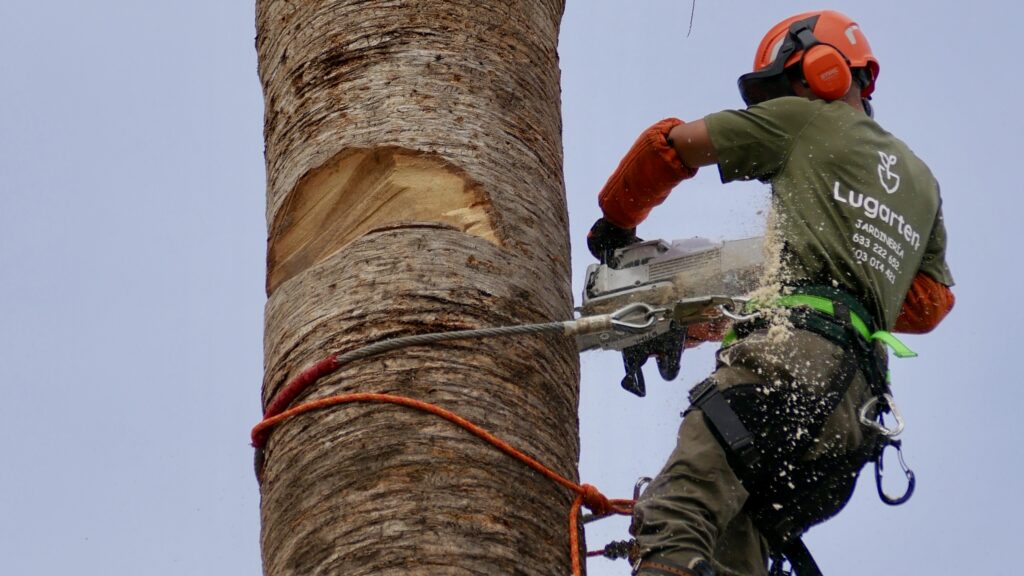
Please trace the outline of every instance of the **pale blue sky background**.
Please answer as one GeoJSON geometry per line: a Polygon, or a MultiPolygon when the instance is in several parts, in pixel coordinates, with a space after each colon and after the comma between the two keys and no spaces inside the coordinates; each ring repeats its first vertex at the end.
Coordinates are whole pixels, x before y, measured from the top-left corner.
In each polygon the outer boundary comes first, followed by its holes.
{"type": "MultiPolygon", "coordinates": [[[[246,436],[259,415],[265,226],[261,95],[256,73],[252,2],[163,1],[0,2],[0,391],[0,554],[6,575],[210,575],[259,573],[258,498],[246,436]]],[[[942,183],[958,305],[953,315],[932,336],[907,338],[921,358],[894,362],[895,395],[908,421],[905,455],[920,477],[917,495],[905,507],[890,509],[877,501],[869,472],[845,514],[812,532],[808,540],[826,574],[1015,574],[1018,519],[1024,512],[1020,495],[1022,390],[1013,367],[1018,350],[1019,217],[1024,206],[1018,173],[1022,124],[1015,100],[1023,88],[1016,45],[1021,9],[1013,2],[836,1],[830,5],[857,18],[881,62],[875,117],[927,160],[942,183]]],[[[689,2],[569,0],[561,40],[565,153],[576,291],[589,258],[582,238],[598,213],[594,195],[641,128],[667,115],[690,119],[740,103],[734,79],[748,69],[761,34],[791,13],[827,6],[800,0],[698,2],[692,34],[687,38],[689,2]]],[[[627,496],[636,477],[656,472],[671,448],[686,390],[712,368],[711,349],[688,350],[679,382],[665,383],[648,372],[649,397],[637,400],[618,388],[620,359],[609,352],[583,356],[581,478],[615,496],[627,496]]],[[[758,184],[721,186],[713,169],[680,187],[639,231],[643,237],[735,237],[760,233],[765,190],[758,184]]],[[[625,537],[625,523],[612,521],[589,530],[591,547],[625,537]]],[[[589,564],[596,576],[626,575],[626,564],[596,559],[589,564]]]]}

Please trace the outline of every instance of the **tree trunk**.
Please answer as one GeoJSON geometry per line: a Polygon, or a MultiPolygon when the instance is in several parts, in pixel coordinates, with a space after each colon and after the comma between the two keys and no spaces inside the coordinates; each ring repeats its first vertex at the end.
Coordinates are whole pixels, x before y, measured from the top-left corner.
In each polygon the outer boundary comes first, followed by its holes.
{"type": "MultiPolygon", "coordinates": [[[[402,335],[571,318],[570,271],[562,164],[556,36],[565,1],[397,0],[257,0],[259,70],[265,96],[268,244],[264,406],[289,378],[332,351],[346,351],[402,335]]],[[[457,427],[431,415],[392,405],[348,404],[297,416],[276,427],[268,444],[262,486],[262,551],[266,575],[363,574],[566,574],[569,570],[568,511],[574,495],[457,427]]],[[[462,341],[410,348],[354,363],[316,383],[298,402],[350,392],[390,393],[430,401],[474,421],[569,478],[576,479],[578,364],[573,342],[557,335],[462,341]]]]}

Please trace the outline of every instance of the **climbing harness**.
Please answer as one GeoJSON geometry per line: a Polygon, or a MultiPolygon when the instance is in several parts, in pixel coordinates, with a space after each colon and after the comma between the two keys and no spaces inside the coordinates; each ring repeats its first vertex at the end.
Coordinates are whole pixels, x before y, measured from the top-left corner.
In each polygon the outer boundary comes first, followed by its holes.
{"type": "MultiPolygon", "coordinates": [[[[845,308],[849,310],[849,318],[852,328],[865,340],[869,342],[880,341],[893,350],[894,355],[900,358],[916,357],[918,355],[890,332],[881,330],[872,332],[864,319],[867,315],[849,309],[852,303],[855,308],[860,308],[860,304],[848,298],[843,298],[844,302],[834,301],[826,297],[801,293],[784,296],[774,301],[774,306],[789,308],[805,307],[829,317],[837,317],[841,309],[845,308]]],[[[729,317],[737,321],[746,321],[758,319],[763,317],[763,310],[759,309],[759,304],[753,301],[748,301],[748,307],[753,311],[745,315],[740,316],[730,312],[729,317]]],[[[739,334],[734,331],[730,331],[723,340],[723,346],[728,346],[736,340],[739,334]]],[[[835,339],[841,333],[834,330],[829,335],[835,339]]],[[[837,295],[842,293],[836,291],[825,291],[837,295]]]]}
{"type": "MultiPolygon", "coordinates": [[[[750,386],[733,386],[723,391],[711,377],[691,390],[691,409],[700,409],[713,432],[726,450],[728,458],[751,494],[746,508],[756,526],[769,542],[772,561],[770,576],[821,576],[821,571],[800,538],[806,529],[836,513],[848,500],[857,476],[865,463],[874,460],[878,493],[885,504],[900,505],[909,499],[915,487],[915,477],[903,459],[901,441],[894,439],[904,430],[905,424],[890,391],[884,351],[873,344],[880,342],[891,348],[897,357],[912,357],[914,353],[889,332],[871,330],[864,318],[868,317],[858,302],[837,291],[824,291],[833,297],[803,293],[784,296],[775,302],[775,306],[791,308],[790,320],[794,326],[811,331],[838,345],[845,353],[839,367],[821,397],[820,409],[814,412],[805,434],[792,442],[779,429],[786,425],[768,426],[755,414],[766,409],[758,394],[749,393],[750,386]],[[873,396],[858,411],[859,421],[871,434],[860,449],[838,456],[824,456],[809,462],[800,460],[845,395],[858,370],[863,370],[873,396]],[[882,483],[883,455],[888,446],[895,447],[909,486],[901,497],[892,497],[885,493],[882,483]],[[780,461],[798,462],[784,483],[770,474],[780,461]],[[885,414],[891,414],[894,424],[886,426],[885,414]],[[757,426],[753,432],[744,420],[757,426]]],[[[754,310],[736,318],[738,322],[723,341],[723,347],[729,346],[750,333],[767,328],[770,323],[754,305],[754,310]]]]}

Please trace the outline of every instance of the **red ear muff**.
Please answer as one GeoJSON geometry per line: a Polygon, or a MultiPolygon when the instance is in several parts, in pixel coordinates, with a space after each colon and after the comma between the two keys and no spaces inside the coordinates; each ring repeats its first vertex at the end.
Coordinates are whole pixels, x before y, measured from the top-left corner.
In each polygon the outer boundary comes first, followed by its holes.
{"type": "Polygon", "coordinates": [[[813,93],[824,100],[831,101],[844,97],[850,89],[852,82],[852,74],[846,58],[835,47],[825,44],[817,44],[804,51],[802,59],[802,69],[804,78],[813,93]]]}

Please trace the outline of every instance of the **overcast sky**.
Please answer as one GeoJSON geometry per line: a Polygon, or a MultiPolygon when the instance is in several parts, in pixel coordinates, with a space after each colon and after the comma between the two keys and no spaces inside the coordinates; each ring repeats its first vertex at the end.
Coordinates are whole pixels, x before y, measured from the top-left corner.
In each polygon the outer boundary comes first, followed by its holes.
{"type": "MultiPolygon", "coordinates": [[[[262,103],[254,47],[254,11],[251,1],[0,1],[0,387],[7,396],[0,406],[0,554],[6,575],[215,575],[260,573],[258,495],[247,437],[260,412],[265,232],[262,103]]],[[[1024,208],[1019,177],[1021,117],[1016,105],[1022,83],[1016,46],[1021,10],[1015,2],[836,0],[831,5],[858,20],[882,65],[875,98],[876,118],[927,161],[942,184],[958,307],[934,334],[905,339],[921,357],[893,362],[895,396],[908,422],[904,453],[919,477],[917,495],[901,509],[880,504],[868,469],[850,506],[840,517],[811,531],[808,542],[828,576],[875,574],[1013,574],[1020,503],[1022,383],[1011,371],[1022,317],[1016,292],[1021,277],[1017,218],[1024,208]]],[[[596,192],[640,130],[667,115],[689,120],[742,104],[735,86],[765,31],[784,16],[824,6],[799,0],[698,2],[692,32],[688,38],[689,2],[569,0],[560,41],[566,179],[572,230],[575,293],[590,258],[582,238],[598,214],[596,192]]],[[[686,351],[679,381],[664,383],[650,366],[647,399],[635,399],[619,388],[620,359],[612,352],[583,355],[581,478],[612,496],[628,496],[635,478],[657,472],[672,446],[687,390],[713,367],[712,349],[686,351]]],[[[721,185],[713,168],[680,186],[640,229],[641,236],[734,238],[761,233],[766,191],[760,184],[721,185]]],[[[624,521],[589,528],[591,548],[625,537],[624,521]]],[[[626,575],[626,564],[591,559],[591,575],[626,575]]]]}

